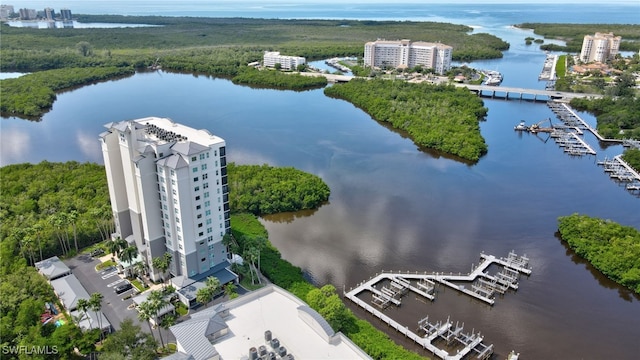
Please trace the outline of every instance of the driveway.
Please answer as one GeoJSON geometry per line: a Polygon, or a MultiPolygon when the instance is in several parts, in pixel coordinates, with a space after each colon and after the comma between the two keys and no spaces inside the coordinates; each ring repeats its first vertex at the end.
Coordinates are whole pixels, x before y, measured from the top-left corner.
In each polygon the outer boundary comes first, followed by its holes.
{"type": "MultiPolygon", "coordinates": [[[[119,330],[121,322],[127,318],[131,318],[135,324],[140,326],[142,330],[148,333],[149,329],[148,324],[139,321],[136,309],[127,309],[133,302],[131,299],[123,300],[124,297],[131,294],[131,290],[117,295],[114,290],[116,286],[122,284],[125,280],[118,274],[116,269],[106,269],[99,272],[95,270],[96,265],[101,263],[99,259],[90,256],[86,254],[83,254],[70,259],[63,261],[72,271],[89,294],[97,292],[103,294],[102,311],[115,330],[119,330]]],[[[162,330],[163,338],[165,342],[175,342],[173,335],[167,330],[162,330]]],[[[157,329],[152,332],[160,344],[160,340],[157,335],[157,329]]]]}

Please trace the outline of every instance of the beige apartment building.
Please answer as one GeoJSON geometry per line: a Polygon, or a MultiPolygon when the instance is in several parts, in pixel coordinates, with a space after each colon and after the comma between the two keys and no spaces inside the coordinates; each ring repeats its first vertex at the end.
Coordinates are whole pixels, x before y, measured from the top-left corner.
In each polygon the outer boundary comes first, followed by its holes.
{"type": "Polygon", "coordinates": [[[451,68],[452,48],[453,47],[439,43],[419,42],[413,42],[406,39],[393,41],[381,40],[366,43],[364,51],[364,64],[368,66],[381,68],[386,67],[403,68],[412,68],[418,65],[432,69],[439,74],[443,74],[451,68]]]}
{"type": "Polygon", "coordinates": [[[592,62],[606,62],[606,61],[614,58],[618,53],[621,40],[621,36],[616,36],[612,33],[595,33],[595,35],[586,35],[584,38],[582,48],[580,54],[580,60],[585,63],[592,62]]]}

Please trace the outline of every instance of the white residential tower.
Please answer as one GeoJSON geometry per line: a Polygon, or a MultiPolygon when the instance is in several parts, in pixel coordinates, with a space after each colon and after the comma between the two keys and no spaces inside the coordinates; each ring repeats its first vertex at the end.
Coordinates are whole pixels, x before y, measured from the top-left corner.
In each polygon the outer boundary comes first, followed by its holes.
{"type": "Polygon", "coordinates": [[[205,130],[197,130],[174,122],[166,118],[149,117],[106,124],[107,131],[100,136],[110,196],[116,227],[114,236],[118,236],[137,246],[142,260],[148,265],[153,278],[158,279],[160,274],[152,267],[152,258],[163,256],[166,251],[173,256],[170,271],[173,275],[195,278],[211,275],[228,267],[226,247],[222,243],[223,235],[230,230],[225,141],[205,130]]]}

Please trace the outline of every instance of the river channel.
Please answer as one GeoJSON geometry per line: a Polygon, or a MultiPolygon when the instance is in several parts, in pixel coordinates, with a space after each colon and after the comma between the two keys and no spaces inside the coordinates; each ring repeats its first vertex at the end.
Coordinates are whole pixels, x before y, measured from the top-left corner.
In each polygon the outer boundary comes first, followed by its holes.
{"type": "MultiPolygon", "coordinates": [[[[578,212],[640,228],[640,200],[609,179],[595,160],[621,153],[621,146],[601,147],[592,135],[584,138],[599,153],[595,156],[570,157],[545,135],[517,134],[512,128],[521,120],[532,123],[554,115],[545,104],[522,101],[484,100],[490,114],[480,125],[490,151],[477,164],[468,164],[438,153],[417,148],[404,134],[387,128],[347,102],[325,97],[321,89],[301,92],[257,89],[233,85],[230,81],[205,76],[150,72],[61,93],[51,110],[38,123],[9,117],[1,119],[1,165],[24,162],[77,160],[102,163],[98,137],[105,123],[149,116],[168,117],[192,127],[207,129],[226,140],[229,159],[241,164],[264,164],[295,167],[321,176],[331,189],[330,201],[315,211],[270,216],[261,220],[269,231],[271,242],[279,248],[285,258],[302,269],[318,285],[331,283],[341,290],[349,288],[383,270],[468,272],[482,252],[505,257],[510,250],[530,257],[533,275],[521,279],[519,290],[498,298],[492,307],[444,288],[433,303],[416,302],[411,295],[403,306],[388,313],[413,329],[426,314],[434,321],[450,318],[485,334],[485,342],[496,346],[496,359],[503,359],[513,348],[526,359],[634,359],[640,352],[640,299],[606,279],[574,255],[556,236],[557,217],[578,212]]],[[[477,63],[478,67],[503,72],[506,86],[544,88],[536,79],[545,58],[541,52],[519,45],[501,60],[477,63]]],[[[596,120],[588,114],[581,114],[594,125],[596,120]]],[[[404,346],[411,347],[411,343],[398,339],[404,346]]]]}

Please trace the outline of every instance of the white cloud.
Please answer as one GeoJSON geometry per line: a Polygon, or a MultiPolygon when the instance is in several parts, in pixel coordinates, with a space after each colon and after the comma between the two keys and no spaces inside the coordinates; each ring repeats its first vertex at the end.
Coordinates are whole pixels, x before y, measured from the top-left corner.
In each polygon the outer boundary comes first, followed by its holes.
{"type": "Polygon", "coordinates": [[[16,129],[9,129],[3,128],[0,134],[0,165],[3,166],[8,164],[26,162],[28,158],[28,150],[31,148],[30,143],[30,135],[26,130],[16,129]]]}

